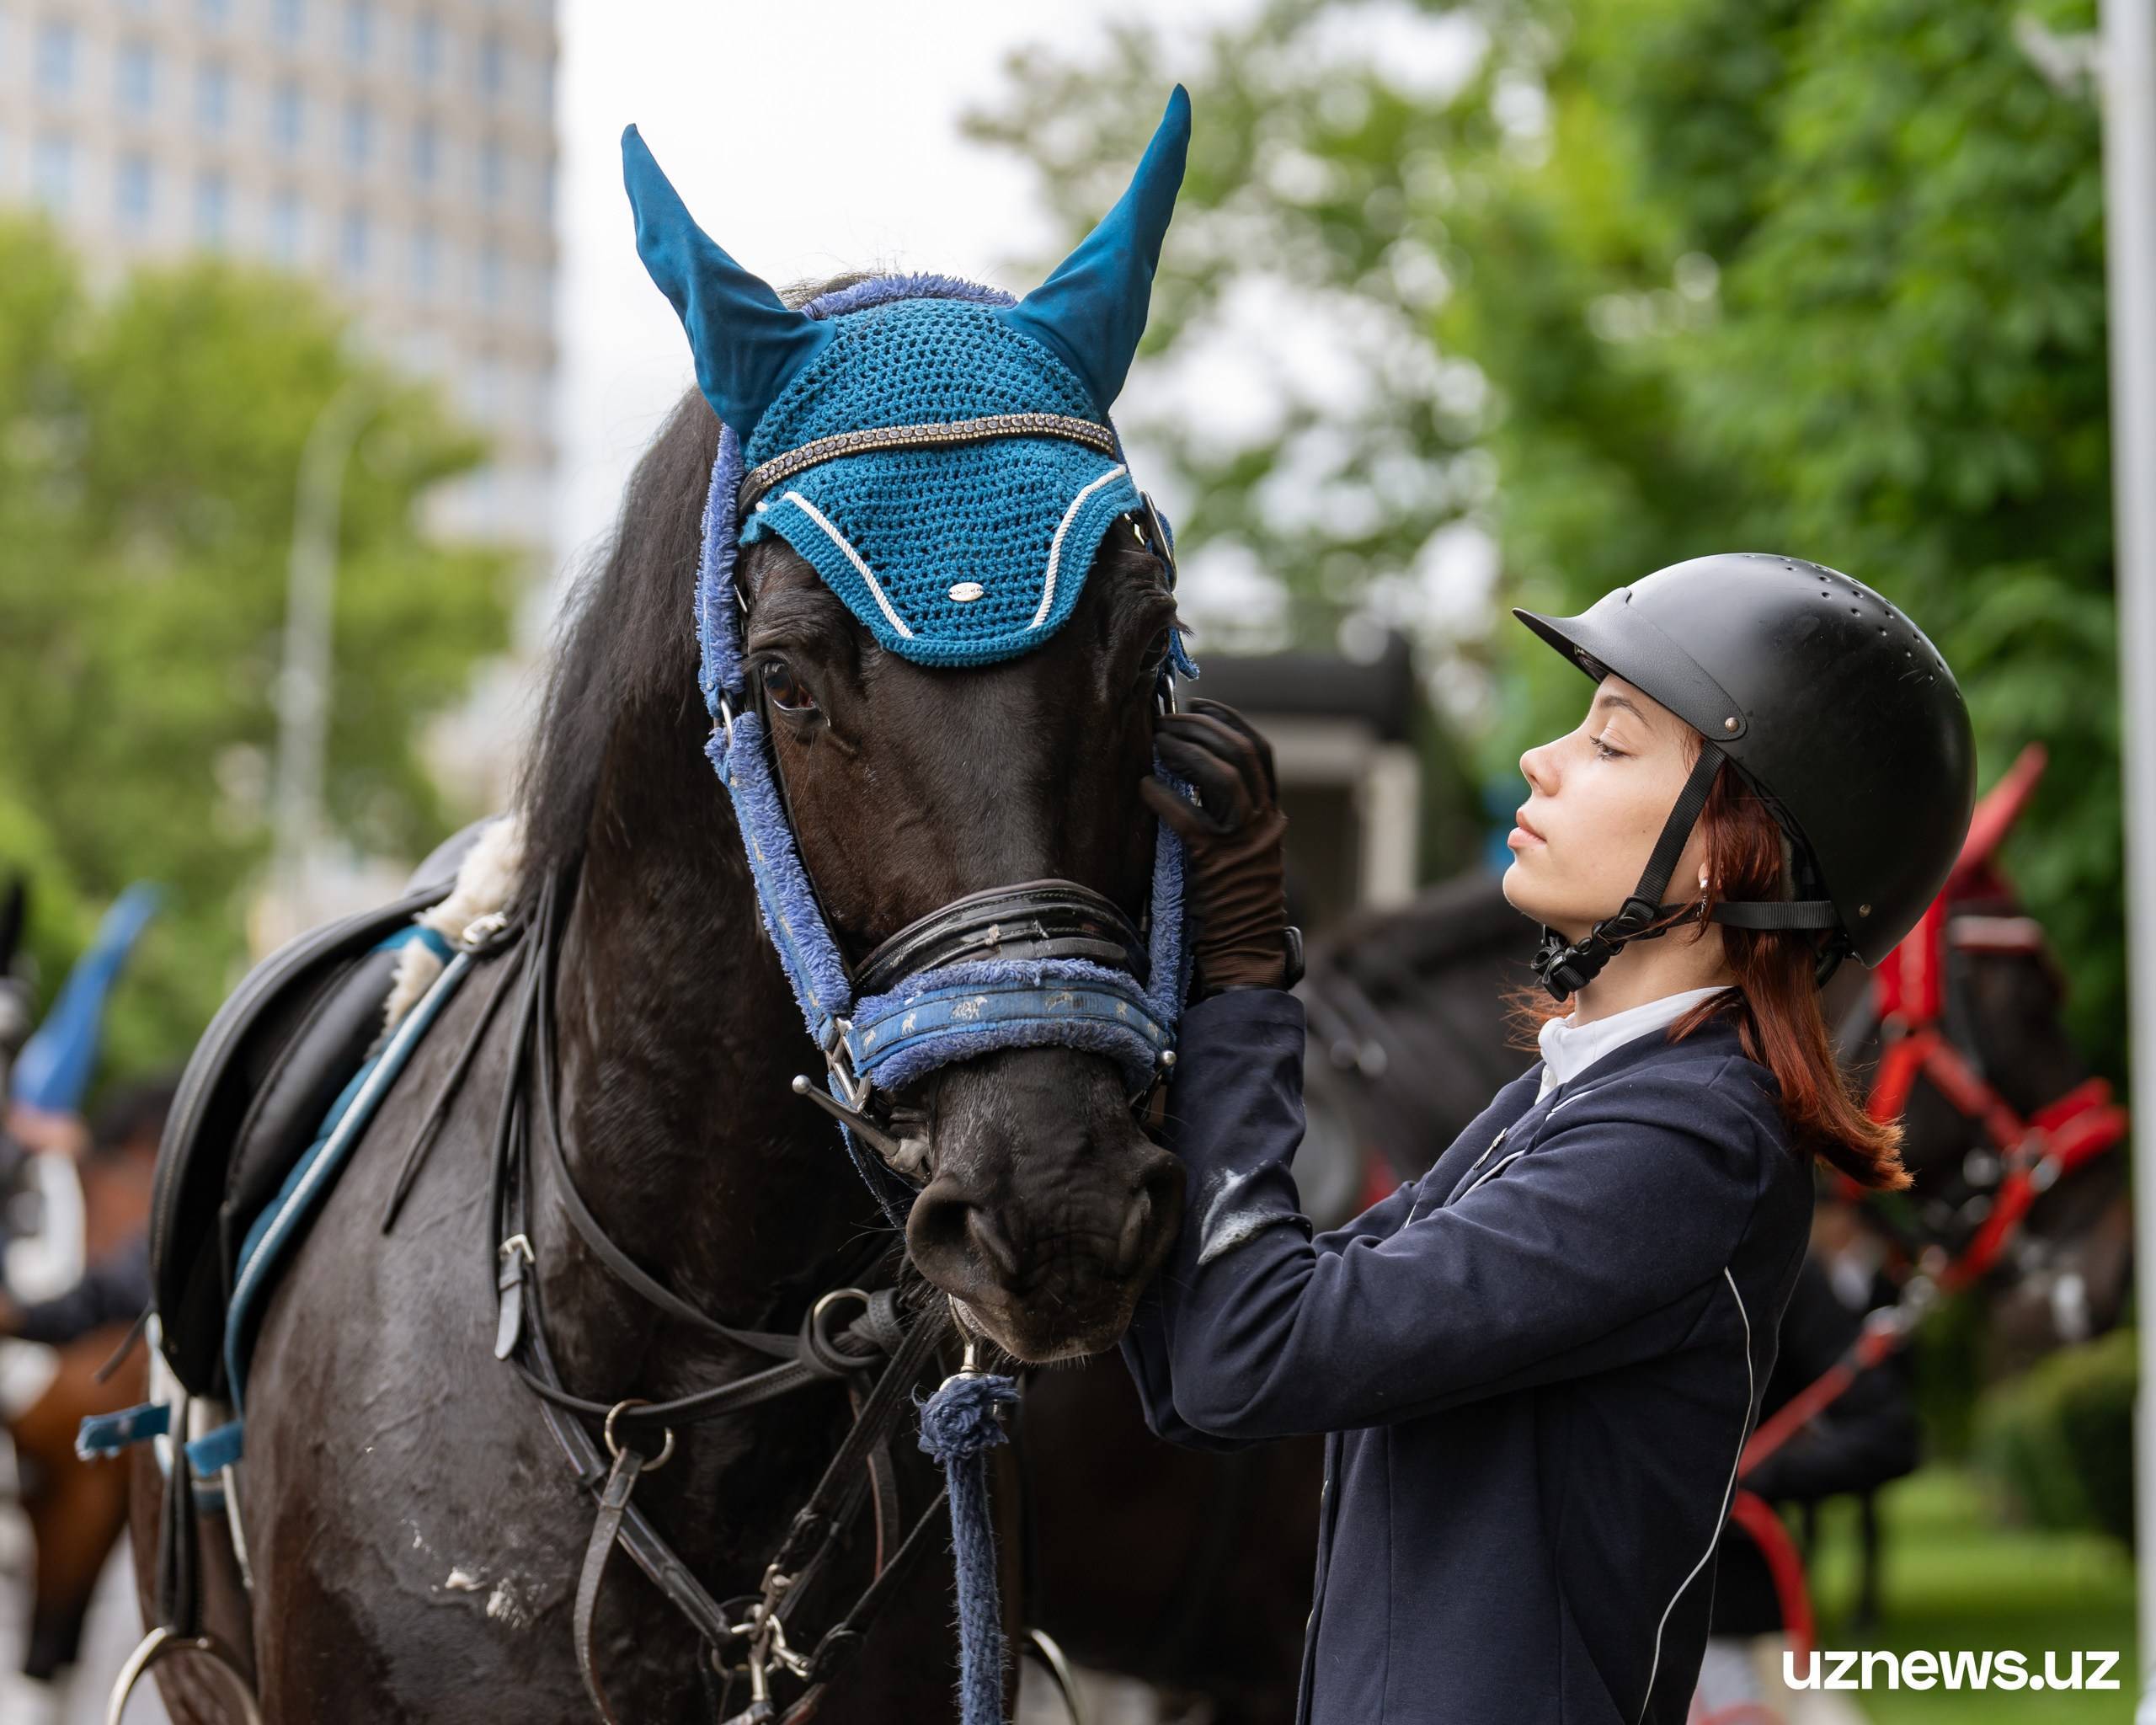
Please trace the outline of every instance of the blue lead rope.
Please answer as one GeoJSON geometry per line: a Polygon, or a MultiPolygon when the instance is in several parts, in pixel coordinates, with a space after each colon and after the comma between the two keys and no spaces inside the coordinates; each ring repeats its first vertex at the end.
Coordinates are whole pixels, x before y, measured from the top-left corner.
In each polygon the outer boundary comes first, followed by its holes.
{"type": "Polygon", "coordinates": [[[1000,1408],[1019,1401],[1018,1390],[1011,1378],[966,1368],[947,1378],[920,1407],[920,1448],[944,1467],[948,1484],[960,1642],[959,1695],[962,1725],[1004,1725],[1005,1644],[1001,1618],[993,1530],[989,1518],[985,1473],[985,1450],[1009,1440],[997,1418],[1000,1408]]]}

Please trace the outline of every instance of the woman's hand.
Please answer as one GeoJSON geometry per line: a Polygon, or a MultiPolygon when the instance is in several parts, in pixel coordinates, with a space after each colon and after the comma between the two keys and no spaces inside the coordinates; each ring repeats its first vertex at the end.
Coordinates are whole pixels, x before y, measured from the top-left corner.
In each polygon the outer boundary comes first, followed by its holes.
{"type": "Polygon", "coordinates": [[[1285,896],[1284,836],[1288,820],[1280,808],[1271,747],[1246,718],[1223,702],[1192,701],[1189,710],[1161,716],[1155,739],[1161,761],[1197,788],[1200,802],[1193,805],[1156,775],[1142,781],[1139,793],[1149,808],[1184,840],[1189,860],[1186,889],[1196,925],[1195,953],[1199,991],[1209,994],[1235,987],[1291,985],[1289,954],[1300,949],[1289,927],[1285,896]]]}

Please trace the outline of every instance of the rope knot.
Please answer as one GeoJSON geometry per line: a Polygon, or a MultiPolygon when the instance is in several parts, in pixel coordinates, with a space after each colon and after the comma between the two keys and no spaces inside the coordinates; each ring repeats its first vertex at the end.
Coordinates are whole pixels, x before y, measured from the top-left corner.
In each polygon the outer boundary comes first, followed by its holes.
{"type": "Polygon", "coordinates": [[[1019,1395],[1012,1379],[1000,1375],[960,1372],[947,1378],[920,1407],[920,1449],[947,1468],[979,1455],[989,1448],[1009,1440],[996,1416],[996,1408],[1018,1402],[1019,1395]]]}
{"type": "Polygon", "coordinates": [[[963,1725],[1005,1725],[1006,1654],[998,1603],[994,1541],[986,1491],[985,1451],[1008,1440],[995,1415],[998,1407],[1020,1400],[1016,1383],[1009,1376],[963,1370],[947,1378],[924,1403],[916,1399],[921,1421],[920,1447],[944,1468],[948,1483],[960,1642],[959,1714],[963,1725]]]}

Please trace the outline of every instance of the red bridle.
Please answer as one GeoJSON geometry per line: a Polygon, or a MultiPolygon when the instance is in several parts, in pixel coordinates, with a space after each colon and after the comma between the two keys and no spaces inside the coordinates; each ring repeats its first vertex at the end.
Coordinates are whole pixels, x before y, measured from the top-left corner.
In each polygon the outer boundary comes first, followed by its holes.
{"type": "MultiPolygon", "coordinates": [[[[1925,1079],[1963,1116],[1979,1124],[2002,1157],[2002,1173],[1975,1233],[1958,1254],[1912,1277],[1899,1303],[1872,1312],[1858,1339],[1841,1360],[1763,1422],[1742,1452],[1739,1474],[1750,1471],[1841,1394],[1858,1375],[1903,1345],[1939,1294],[1966,1287],[1991,1269],[2036,1199],[2058,1180],[2117,1145],[2126,1135],[2127,1113],[2111,1102],[2108,1081],[2093,1076],[2025,1119],[1972,1067],[1941,1029],[1947,950],[2048,954],[2041,929],[2032,919],[1952,912],[1956,900],[2000,896],[2006,889],[1992,859],[2041,776],[2047,758],[2041,745],[2031,743],[1978,806],[1956,866],[1919,924],[1874,972],[1872,1005],[1884,1043],[1865,1105],[1874,1120],[1899,1118],[1919,1076],[1925,1079]]],[[[1836,1180],[1839,1196],[1861,1202],[1866,1189],[1844,1174],[1836,1180]]]]}
{"type": "MultiPolygon", "coordinates": [[[[2002,1157],[2002,1174],[1975,1235],[1933,1278],[1944,1292],[1964,1287],[1988,1273],[2037,1197],[2057,1181],[2122,1141],[2127,1119],[2103,1078],[2092,1077],[2024,1119],[1971,1064],[1940,1028],[1947,951],[2048,954],[2041,928],[2032,918],[1953,912],[1956,901],[1999,895],[2006,889],[1992,859],[2042,775],[2047,758],[2041,745],[2031,743],[1978,807],[1956,869],[1917,926],[1873,975],[1873,1004],[1883,1044],[1867,1100],[1867,1111],[1876,1121],[1900,1118],[1918,1078],[1925,1078],[1953,1108],[1979,1126],[2002,1157]]],[[[1844,1175],[1838,1183],[1842,1196],[1860,1200],[1863,1188],[1844,1175]]]]}

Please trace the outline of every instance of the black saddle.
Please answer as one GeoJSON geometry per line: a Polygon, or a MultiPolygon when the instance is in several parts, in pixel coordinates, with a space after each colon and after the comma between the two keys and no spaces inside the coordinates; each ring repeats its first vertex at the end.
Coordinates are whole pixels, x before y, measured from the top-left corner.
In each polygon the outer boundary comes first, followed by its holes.
{"type": "Polygon", "coordinates": [[[191,1055],[163,1134],[152,1199],[148,1261],[164,1356],[181,1383],[195,1396],[224,1395],[223,1335],[239,1247],[253,1220],[275,1194],[376,1041],[399,953],[374,948],[450,893],[462,860],[488,822],[479,821],[446,841],[415,870],[405,895],[388,904],[308,931],[256,965],[218,1012],[191,1055]]]}

